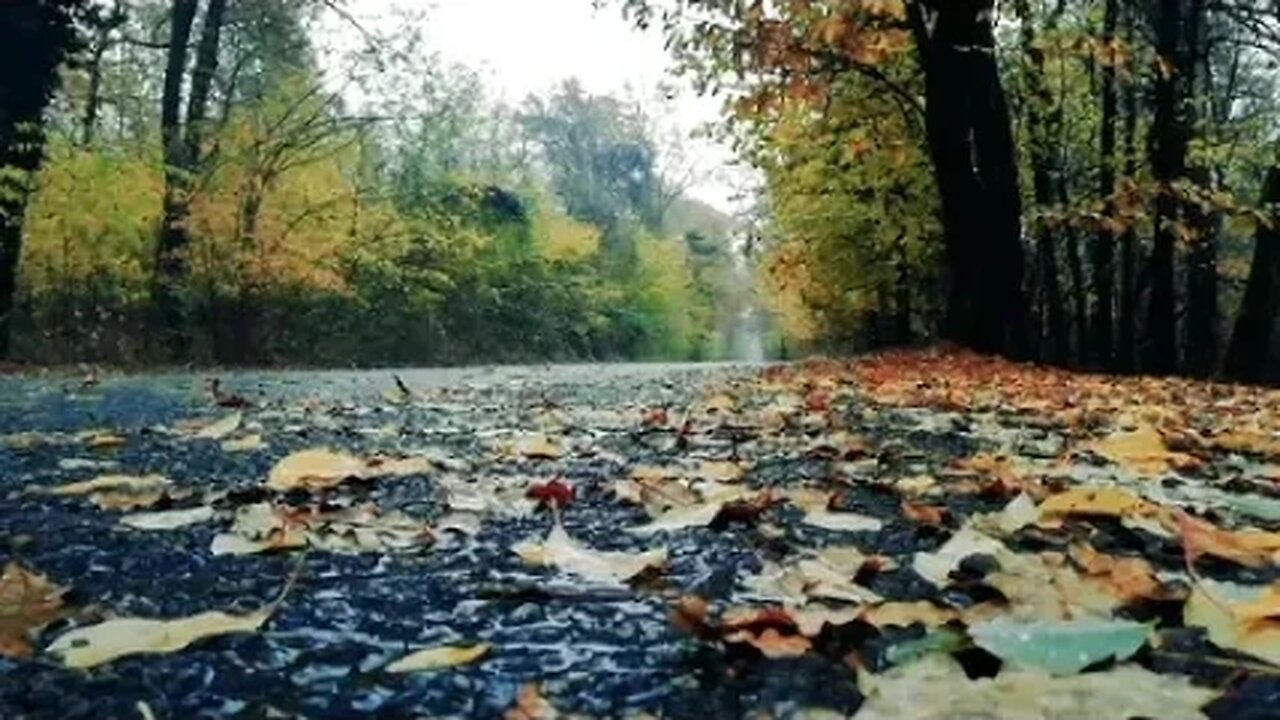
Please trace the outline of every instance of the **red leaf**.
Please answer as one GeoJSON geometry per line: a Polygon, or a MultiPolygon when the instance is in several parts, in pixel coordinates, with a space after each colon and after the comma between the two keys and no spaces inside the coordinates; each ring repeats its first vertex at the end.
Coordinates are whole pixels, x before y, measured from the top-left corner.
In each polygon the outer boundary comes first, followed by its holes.
{"type": "Polygon", "coordinates": [[[529,486],[526,492],[526,497],[539,501],[543,505],[559,507],[564,507],[576,500],[576,488],[564,482],[559,478],[546,482],[529,486]]]}

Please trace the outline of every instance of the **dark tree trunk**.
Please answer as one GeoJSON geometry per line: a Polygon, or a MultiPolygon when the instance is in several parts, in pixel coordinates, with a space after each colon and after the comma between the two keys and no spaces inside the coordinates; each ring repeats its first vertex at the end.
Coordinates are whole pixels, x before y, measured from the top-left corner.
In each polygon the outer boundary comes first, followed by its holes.
{"type": "Polygon", "coordinates": [[[1268,172],[1260,203],[1270,211],[1271,223],[1258,226],[1250,273],[1224,363],[1224,373],[1230,378],[1244,382],[1280,382],[1280,328],[1276,327],[1280,315],[1280,166],[1273,166],[1268,172]]]}
{"type": "MultiPolygon", "coordinates": [[[[1136,369],[1137,305],[1136,271],[1137,241],[1136,219],[1126,218],[1126,226],[1120,240],[1120,277],[1118,310],[1119,314],[1116,336],[1116,367],[1123,372],[1132,372],[1136,369]]],[[[1138,103],[1137,90],[1135,82],[1131,79],[1125,83],[1124,95],[1124,122],[1125,176],[1130,182],[1137,175],[1137,137],[1138,103]]],[[[1124,12],[1126,41],[1133,48],[1136,40],[1136,9],[1130,8],[1124,12]]],[[[1126,198],[1126,205],[1133,201],[1126,198]]]]}
{"type": "Polygon", "coordinates": [[[947,266],[951,285],[945,332],[947,338],[982,351],[1025,356],[1027,351],[1027,317],[1022,285],[1024,264],[1021,240],[1021,204],[1010,118],[995,59],[992,0],[921,0],[910,5],[915,34],[925,72],[926,96],[926,129],[941,200],[947,266]]]}
{"type": "Polygon", "coordinates": [[[71,14],[84,9],[80,2],[47,3],[36,0],[11,0],[0,4],[0,171],[0,251],[0,360],[9,357],[13,314],[22,246],[23,228],[32,179],[42,163],[45,143],[44,113],[59,83],[58,69],[67,55],[78,49],[71,14]]]}
{"type": "Polygon", "coordinates": [[[191,32],[198,0],[174,0],[172,8],[171,32],[162,103],[162,132],[166,163],[163,225],[157,245],[153,300],[163,328],[165,347],[173,361],[186,359],[190,345],[181,289],[189,273],[189,260],[186,255],[190,240],[188,222],[194,175],[199,170],[203,123],[217,63],[219,42],[226,0],[211,0],[206,11],[192,75],[185,125],[180,117],[181,91],[186,65],[191,32]]]}
{"type": "Polygon", "coordinates": [[[906,256],[905,248],[900,237],[898,246],[897,275],[894,288],[895,298],[895,343],[899,345],[909,345],[913,342],[911,326],[912,304],[912,296],[910,264],[906,256]]]}
{"type": "MultiPolygon", "coordinates": [[[[1061,123],[1061,113],[1057,111],[1053,96],[1044,80],[1044,52],[1037,47],[1030,11],[1024,0],[1019,7],[1021,18],[1021,48],[1030,70],[1027,74],[1029,100],[1026,115],[1030,146],[1034,197],[1038,207],[1047,208],[1055,204],[1053,187],[1055,167],[1052,139],[1061,123]]],[[[1036,285],[1040,318],[1037,330],[1037,355],[1040,360],[1065,365],[1069,358],[1070,344],[1063,304],[1056,253],[1057,235],[1048,223],[1040,221],[1035,230],[1036,254],[1036,285]]],[[[1049,16],[1047,26],[1051,31],[1056,25],[1058,13],[1049,16]]]]}
{"type": "Polygon", "coordinates": [[[99,30],[88,63],[88,85],[84,115],[82,121],[81,142],[85,147],[94,143],[101,101],[102,65],[105,53],[109,45],[109,31],[105,28],[99,30]]]}
{"type": "MultiPolygon", "coordinates": [[[[1113,319],[1114,248],[1115,238],[1111,221],[1115,213],[1116,167],[1116,152],[1118,101],[1116,90],[1115,56],[1109,56],[1102,69],[1099,192],[1105,203],[1104,219],[1095,238],[1092,250],[1093,292],[1094,305],[1090,323],[1092,331],[1092,358],[1097,367],[1111,370],[1114,366],[1113,319]]],[[[1115,43],[1118,20],[1118,0],[1105,0],[1103,38],[1109,49],[1115,43]]]]}
{"type": "Polygon", "coordinates": [[[1182,42],[1184,29],[1183,0],[1159,0],[1156,19],[1155,114],[1150,145],[1151,165],[1157,185],[1155,228],[1152,253],[1149,262],[1150,289],[1146,333],[1143,350],[1143,370],[1154,373],[1172,373],[1178,369],[1176,321],[1176,297],[1174,281],[1174,257],[1182,204],[1172,183],[1184,176],[1189,137],[1182,117],[1180,85],[1187,66],[1182,42]]]}
{"type": "Polygon", "coordinates": [[[187,343],[184,334],[185,320],[178,288],[187,267],[183,251],[187,236],[185,225],[189,211],[190,174],[182,134],[181,106],[183,81],[186,71],[190,34],[197,7],[197,0],[173,0],[170,21],[170,33],[162,96],[161,129],[165,167],[162,225],[157,243],[152,293],[152,300],[165,336],[162,344],[175,360],[185,355],[187,343]]]}
{"type": "MultiPolygon", "coordinates": [[[[1189,178],[1202,197],[1184,202],[1186,222],[1192,234],[1187,257],[1187,313],[1184,329],[1184,346],[1185,368],[1190,375],[1203,378],[1211,376],[1215,372],[1219,354],[1217,245],[1221,214],[1203,202],[1213,188],[1213,171],[1201,164],[1190,171],[1189,178]]],[[[1212,80],[1205,50],[1205,30],[1207,25],[1203,0],[1192,0],[1186,35],[1189,59],[1187,64],[1192,73],[1188,86],[1194,89],[1197,78],[1202,82],[1206,97],[1212,97],[1212,80]]],[[[1195,114],[1187,120],[1189,126],[1195,126],[1195,114]]]]}

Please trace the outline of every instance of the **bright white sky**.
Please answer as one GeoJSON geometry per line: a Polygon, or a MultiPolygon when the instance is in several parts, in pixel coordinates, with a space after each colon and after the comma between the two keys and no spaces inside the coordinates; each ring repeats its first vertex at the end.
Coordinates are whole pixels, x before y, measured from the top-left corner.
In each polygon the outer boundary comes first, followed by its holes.
{"type": "MultiPolygon", "coordinates": [[[[684,135],[719,117],[720,99],[696,96],[683,80],[674,81],[666,72],[671,63],[658,30],[642,33],[625,21],[616,5],[594,11],[591,0],[433,0],[426,2],[407,0],[350,0],[345,6],[365,27],[382,29],[395,20],[394,8],[428,8],[426,34],[430,49],[439,53],[447,60],[462,63],[481,72],[491,93],[514,104],[531,93],[542,94],[567,77],[577,77],[590,93],[652,98],[663,82],[681,90],[670,104],[671,113],[661,120],[684,135]]],[[[734,157],[728,149],[703,139],[690,139],[687,146],[703,178],[688,193],[728,212],[742,204],[731,199],[749,177],[742,169],[730,167],[734,157]]]]}

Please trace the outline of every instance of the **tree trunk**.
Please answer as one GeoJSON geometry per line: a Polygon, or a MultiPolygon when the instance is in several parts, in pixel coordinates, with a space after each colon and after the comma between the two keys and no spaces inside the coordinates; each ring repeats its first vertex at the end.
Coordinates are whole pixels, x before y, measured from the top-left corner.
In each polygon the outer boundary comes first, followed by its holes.
{"type": "Polygon", "coordinates": [[[56,4],[27,0],[0,3],[0,360],[9,357],[13,316],[22,246],[24,220],[34,176],[41,166],[45,147],[44,113],[58,84],[58,69],[68,52],[74,50],[77,42],[72,23],[73,3],[56,4]]]}
{"type": "MultiPolygon", "coordinates": [[[[1100,136],[1099,194],[1105,201],[1104,219],[1095,238],[1092,250],[1093,292],[1094,305],[1090,323],[1092,331],[1092,355],[1094,363],[1099,368],[1110,369],[1114,367],[1113,320],[1114,246],[1115,239],[1111,221],[1115,211],[1116,172],[1115,174],[1118,102],[1116,87],[1115,56],[1108,57],[1102,69],[1102,110],[1100,136]]],[[[1103,39],[1109,49],[1115,45],[1118,20],[1118,0],[1105,0],[1103,39]]]]}
{"type": "MultiPolygon", "coordinates": [[[[1132,372],[1136,369],[1137,305],[1136,271],[1137,237],[1134,219],[1126,218],[1126,227],[1120,239],[1120,279],[1118,308],[1119,314],[1116,336],[1116,368],[1122,372],[1132,372]]],[[[1137,176],[1137,136],[1138,104],[1137,89],[1134,81],[1131,77],[1125,84],[1124,95],[1124,119],[1125,177],[1130,182],[1137,176]]],[[[1130,8],[1124,13],[1126,42],[1134,48],[1136,40],[1136,9],[1130,8]]]]}
{"type": "Polygon", "coordinates": [[[174,360],[181,359],[186,349],[185,320],[178,287],[186,271],[186,260],[183,256],[187,238],[185,225],[189,211],[190,173],[185,155],[186,147],[182,135],[181,112],[182,87],[186,69],[191,29],[197,7],[197,0],[173,0],[170,22],[170,34],[163,88],[161,115],[161,132],[165,165],[165,189],[162,208],[162,223],[157,244],[152,292],[152,300],[164,334],[163,345],[174,360]]]}
{"type": "Polygon", "coordinates": [[[162,132],[166,163],[163,225],[157,245],[153,300],[162,323],[165,346],[172,360],[179,361],[186,359],[190,345],[181,289],[189,273],[189,259],[185,256],[191,238],[187,226],[194,177],[199,168],[203,123],[213,78],[217,65],[218,48],[226,0],[210,0],[205,16],[193,71],[184,129],[180,116],[181,90],[187,62],[188,48],[198,0],[173,0],[171,32],[162,103],[162,132]]]}
{"type": "Polygon", "coordinates": [[[1157,191],[1154,242],[1149,264],[1150,288],[1146,334],[1143,351],[1143,370],[1153,373],[1173,373],[1179,368],[1176,338],[1176,298],[1174,282],[1174,255],[1181,218],[1181,204],[1172,183],[1184,176],[1188,139],[1180,108],[1179,82],[1186,69],[1185,54],[1182,47],[1184,24],[1182,0],[1160,0],[1156,20],[1156,40],[1157,62],[1155,84],[1155,115],[1151,132],[1151,163],[1157,191]]]}
{"type": "Polygon", "coordinates": [[[921,0],[911,5],[912,23],[926,78],[926,130],[941,201],[947,263],[951,286],[945,333],[947,338],[982,351],[1025,356],[1027,348],[1026,310],[1022,287],[1024,263],[1021,241],[1021,203],[1009,113],[994,54],[993,0],[921,0]]]}
{"type": "MultiPolygon", "coordinates": [[[[1217,245],[1221,214],[1195,198],[1184,202],[1184,213],[1192,236],[1187,256],[1187,314],[1184,329],[1184,354],[1186,371],[1192,376],[1206,378],[1215,373],[1219,351],[1218,323],[1219,319],[1218,300],[1219,290],[1217,260],[1217,245]]],[[[1192,0],[1186,35],[1189,58],[1187,64],[1192,73],[1187,86],[1194,92],[1195,80],[1202,80],[1206,97],[1211,97],[1213,89],[1205,48],[1206,19],[1203,0],[1192,0]]],[[[1203,200],[1213,189],[1214,175],[1211,168],[1200,165],[1190,171],[1189,177],[1203,200]]],[[[1196,126],[1196,114],[1187,119],[1188,126],[1196,126]]]]}
{"type": "Polygon", "coordinates": [[[1280,211],[1280,166],[1272,166],[1268,172],[1260,203],[1270,211],[1271,223],[1258,226],[1250,273],[1224,364],[1224,372],[1230,378],[1244,382],[1280,382],[1280,332],[1276,322],[1280,315],[1280,211]]]}
{"type": "MultiPolygon", "coordinates": [[[[1053,178],[1055,164],[1051,138],[1060,124],[1061,112],[1049,111],[1055,104],[1052,94],[1044,80],[1044,52],[1037,47],[1030,9],[1024,0],[1017,7],[1021,19],[1021,50],[1030,68],[1027,78],[1029,96],[1026,110],[1027,128],[1030,141],[1034,198],[1039,209],[1054,206],[1053,178]]],[[[1038,308],[1043,319],[1039,324],[1037,356],[1041,360],[1064,365],[1069,359],[1070,344],[1062,298],[1056,253],[1057,235],[1048,223],[1041,221],[1036,226],[1036,286],[1039,297],[1038,308]]],[[[1056,25],[1058,13],[1052,13],[1045,26],[1052,31],[1056,25]]]]}
{"type": "Polygon", "coordinates": [[[909,345],[913,342],[911,326],[912,305],[911,272],[902,237],[898,239],[897,275],[894,288],[895,296],[894,308],[895,312],[895,343],[904,346],[909,345]]]}

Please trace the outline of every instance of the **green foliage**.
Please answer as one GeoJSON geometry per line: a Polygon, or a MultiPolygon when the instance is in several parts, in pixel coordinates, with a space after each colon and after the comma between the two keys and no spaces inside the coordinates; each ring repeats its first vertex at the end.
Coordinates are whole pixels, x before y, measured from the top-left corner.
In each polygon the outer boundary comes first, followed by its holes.
{"type": "MultiPolygon", "coordinates": [[[[715,299],[728,290],[721,276],[733,223],[712,209],[676,199],[679,210],[665,225],[661,205],[676,194],[662,184],[648,121],[639,108],[610,97],[586,96],[570,81],[547,100],[529,99],[521,116],[488,100],[477,74],[415,53],[422,39],[411,33],[401,38],[402,52],[378,58],[378,71],[353,70],[369,100],[355,110],[317,79],[306,41],[306,4],[274,0],[241,12],[262,15],[265,24],[245,29],[232,23],[225,53],[247,53],[226,108],[205,128],[207,162],[191,177],[189,281],[183,289],[197,360],[235,364],[406,364],[627,358],[672,359],[710,356],[717,346],[715,299]],[[692,226],[705,232],[690,243],[684,233],[692,226]],[[407,94],[399,83],[411,81],[423,92],[407,94]]],[[[148,301],[164,184],[158,137],[132,131],[150,120],[103,127],[97,142],[82,146],[74,121],[57,134],[33,198],[22,272],[19,353],[31,360],[145,363],[155,354],[148,301]]],[[[135,71],[112,66],[103,82],[114,88],[135,71]]]]}

